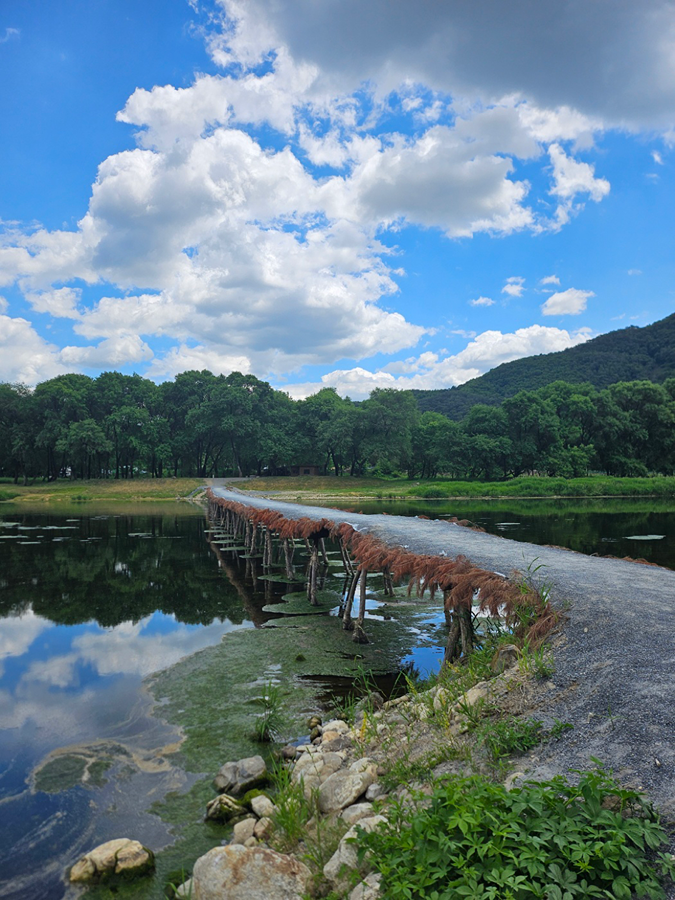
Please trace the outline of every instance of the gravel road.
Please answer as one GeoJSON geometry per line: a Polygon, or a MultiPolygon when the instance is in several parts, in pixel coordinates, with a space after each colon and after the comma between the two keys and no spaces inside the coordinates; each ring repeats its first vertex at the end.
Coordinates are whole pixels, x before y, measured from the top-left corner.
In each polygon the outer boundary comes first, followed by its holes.
{"type": "Polygon", "coordinates": [[[384,515],[365,515],[318,507],[303,506],[212,486],[215,493],[253,506],[275,509],[290,518],[311,517],[345,521],[389,544],[425,554],[465,555],[478,566],[505,574],[541,565],[537,574],[550,586],[552,602],[567,618],[553,642],[555,674],[541,689],[535,714],[549,724],[556,718],[575,727],[527,759],[528,773],[538,779],[592,765],[591,756],[601,760],[624,784],[643,790],[671,822],[675,817],[675,571],[625,561],[585,556],[571,551],[519,542],[478,532],[443,521],[384,515]]]}

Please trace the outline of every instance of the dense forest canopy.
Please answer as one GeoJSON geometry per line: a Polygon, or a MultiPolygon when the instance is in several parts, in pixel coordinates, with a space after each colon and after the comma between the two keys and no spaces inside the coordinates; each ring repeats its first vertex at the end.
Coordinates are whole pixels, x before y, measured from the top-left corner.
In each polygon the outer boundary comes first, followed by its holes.
{"type": "Polygon", "coordinates": [[[70,478],[112,478],[286,474],[295,466],[318,466],[323,473],[384,475],[401,473],[424,478],[444,474],[453,478],[494,480],[529,473],[574,477],[597,471],[619,476],[675,473],[675,376],[657,384],[647,381],[618,382],[598,391],[593,385],[559,381],[536,390],[521,390],[497,407],[476,403],[459,422],[435,412],[420,412],[412,392],[378,388],[362,403],[342,398],[330,387],[298,402],[255,377],[235,372],[227,376],[190,370],[160,385],[139,376],[107,372],[94,379],[80,374],[57,376],[31,390],[22,385],[0,384],[0,475],[18,480],[70,478]]]}
{"type": "Polygon", "coordinates": [[[667,378],[675,376],[675,314],[643,328],[633,326],[601,335],[583,344],[558,352],[529,357],[502,364],[483,375],[454,388],[413,392],[421,410],[440,412],[455,420],[461,420],[475,404],[480,403],[495,406],[522,390],[535,390],[557,381],[581,384],[588,383],[600,389],[620,381],[646,380],[661,383],[667,378]]]}

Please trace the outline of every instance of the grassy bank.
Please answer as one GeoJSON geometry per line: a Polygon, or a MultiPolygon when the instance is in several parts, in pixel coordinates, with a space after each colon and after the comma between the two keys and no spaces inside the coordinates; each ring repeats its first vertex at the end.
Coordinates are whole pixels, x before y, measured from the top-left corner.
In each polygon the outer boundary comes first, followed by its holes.
{"type": "Polygon", "coordinates": [[[203,480],[183,478],[173,479],[149,479],[72,481],[66,480],[48,483],[38,483],[24,487],[19,485],[7,484],[0,485],[0,501],[34,504],[41,503],[86,503],[98,501],[108,502],[175,501],[183,498],[203,485],[203,480]]]}
{"type": "Polygon", "coordinates": [[[668,497],[675,496],[675,477],[631,478],[617,478],[600,475],[573,479],[524,476],[500,482],[457,481],[437,480],[413,481],[406,478],[395,479],[318,477],[311,476],[299,477],[258,478],[236,484],[238,489],[259,491],[266,494],[273,493],[278,499],[343,498],[356,498],[390,499],[413,497],[430,499],[461,498],[615,497],[651,496],[668,497]]]}

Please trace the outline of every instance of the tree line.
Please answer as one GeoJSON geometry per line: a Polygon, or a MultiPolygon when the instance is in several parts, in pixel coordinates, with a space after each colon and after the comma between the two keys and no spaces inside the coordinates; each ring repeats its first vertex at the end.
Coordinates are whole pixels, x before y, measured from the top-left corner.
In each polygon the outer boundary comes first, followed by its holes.
{"type": "Polygon", "coordinates": [[[457,479],[494,480],[530,473],[574,477],[596,471],[619,476],[675,473],[675,377],[659,385],[648,381],[620,382],[599,391],[591,385],[559,381],[534,391],[522,391],[495,407],[476,403],[459,422],[436,412],[420,412],[412,392],[377,388],[361,403],[342,398],[330,387],[298,402],[251,375],[187,371],[160,385],[139,376],[107,371],[96,378],[78,374],[61,375],[30,389],[22,385],[0,383],[0,476],[20,480],[70,478],[199,477],[288,474],[294,466],[317,466],[324,474],[381,475],[407,474],[410,478],[431,478],[441,474],[457,479]]]}

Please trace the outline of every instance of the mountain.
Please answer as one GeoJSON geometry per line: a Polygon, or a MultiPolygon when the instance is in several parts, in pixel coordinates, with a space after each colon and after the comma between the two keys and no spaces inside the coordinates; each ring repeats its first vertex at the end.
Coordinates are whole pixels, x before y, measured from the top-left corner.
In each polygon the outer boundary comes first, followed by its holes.
{"type": "Polygon", "coordinates": [[[455,420],[463,418],[470,408],[477,403],[495,405],[523,390],[534,390],[559,380],[575,383],[589,382],[600,389],[619,381],[648,380],[659,383],[675,374],[675,313],[646,327],[633,326],[601,335],[585,343],[562,351],[525,358],[503,364],[481,376],[454,388],[435,390],[413,390],[420,410],[440,412],[455,420]]]}

